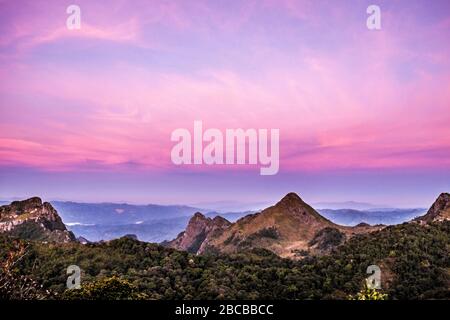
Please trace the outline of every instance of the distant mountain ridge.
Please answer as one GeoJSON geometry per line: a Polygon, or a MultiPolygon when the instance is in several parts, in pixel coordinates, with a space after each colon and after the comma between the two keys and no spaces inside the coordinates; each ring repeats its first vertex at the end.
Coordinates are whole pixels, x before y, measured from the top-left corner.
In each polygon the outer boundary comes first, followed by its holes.
{"type": "Polygon", "coordinates": [[[203,209],[181,205],[159,205],[155,204],[141,205],[135,205],[124,203],[82,203],[74,202],[52,201],[52,205],[56,208],[61,215],[64,221],[71,224],[76,223],[88,225],[98,224],[105,225],[112,225],[131,224],[139,222],[173,218],[178,217],[190,217],[194,213],[203,209]]]}
{"type": "MultiPolygon", "coordinates": [[[[54,220],[60,231],[72,231],[78,237],[91,241],[109,240],[119,238],[129,234],[134,234],[142,241],[159,243],[164,241],[168,244],[170,239],[176,239],[180,233],[184,232],[193,214],[200,211],[196,208],[187,206],[143,205],[136,205],[109,203],[95,203],[55,202],[50,205],[36,197],[22,201],[16,201],[2,207],[17,206],[21,203],[28,203],[29,209],[34,205],[38,211],[40,206],[45,207],[44,211],[56,211],[52,205],[58,209],[58,218],[49,218],[54,220]],[[60,225],[64,221],[68,227],[60,225]]],[[[288,194],[281,203],[297,202],[307,211],[312,212],[313,220],[326,221],[325,224],[329,227],[327,237],[335,236],[339,239],[340,235],[330,229],[335,229],[347,237],[348,233],[363,231],[373,225],[380,224],[396,224],[405,222],[417,217],[416,221],[424,222],[447,219],[448,215],[436,214],[437,211],[448,212],[448,193],[442,193],[427,215],[421,218],[426,209],[385,209],[378,211],[374,209],[364,210],[355,210],[343,209],[339,210],[323,209],[316,211],[306,204],[295,194],[288,194]],[[347,229],[352,226],[357,228],[347,229]]],[[[242,246],[252,246],[251,241],[258,243],[262,241],[275,246],[276,241],[271,241],[270,237],[279,237],[277,227],[268,225],[249,237],[245,233],[252,231],[244,223],[249,219],[254,223],[252,216],[259,216],[261,212],[248,211],[224,213],[216,212],[206,212],[203,218],[212,220],[219,215],[232,226],[236,222],[245,227],[243,231],[247,242],[237,238],[229,238],[225,247],[231,250],[238,249],[242,246]],[[232,240],[239,248],[233,248],[228,242],[232,240]]],[[[16,217],[11,219],[15,222],[7,221],[6,214],[0,219],[0,227],[5,230],[13,223],[20,224],[26,215],[16,213],[16,217]]],[[[216,239],[208,234],[207,241],[198,249],[202,252],[208,249],[214,249],[216,239]],[[212,240],[211,246],[206,245],[212,240]]],[[[16,229],[16,233],[24,229],[33,229],[31,224],[27,222],[20,228],[16,229]]],[[[46,238],[45,233],[35,231],[35,238],[46,238]]],[[[302,250],[299,241],[291,251],[302,250]]],[[[310,248],[309,242],[305,246],[303,241],[303,247],[310,248]]],[[[283,234],[284,240],[290,237],[283,234]]],[[[310,234],[307,238],[312,241],[310,234]]]]}
{"type": "MultiPolygon", "coordinates": [[[[67,227],[77,235],[93,241],[116,239],[129,233],[136,234],[141,240],[149,242],[160,242],[174,238],[185,229],[190,219],[195,212],[204,212],[205,216],[211,218],[220,216],[231,222],[250,214],[256,213],[257,211],[234,212],[210,211],[195,207],[180,205],[160,205],[156,204],[142,205],[135,205],[123,203],[80,203],[74,202],[52,201],[52,205],[57,209],[67,227]]],[[[421,215],[427,209],[387,209],[378,212],[373,209],[363,210],[353,210],[343,209],[339,210],[321,209],[317,211],[323,216],[337,224],[348,226],[354,226],[362,222],[370,224],[395,224],[404,222],[421,215]]]]}
{"type": "Polygon", "coordinates": [[[422,208],[400,209],[391,208],[393,209],[374,209],[366,210],[344,209],[318,209],[318,212],[327,218],[338,224],[349,226],[354,226],[360,223],[393,225],[409,221],[424,214],[427,210],[422,208]]]}
{"type": "MultiPolygon", "coordinates": [[[[190,218],[196,212],[203,211],[203,209],[181,205],[159,205],[155,204],[143,205],[135,205],[123,203],[84,203],[53,201],[52,204],[58,211],[64,222],[77,236],[81,236],[91,241],[109,240],[121,237],[129,233],[137,235],[142,241],[153,242],[159,242],[172,239],[184,230],[190,218]]],[[[219,215],[233,221],[249,213],[247,212],[214,212],[206,211],[206,216],[213,218],[219,215]]]]}
{"type": "Polygon", "coordinates": [[[341,202],[319,202],[313,203],[313,205],[316,209],[320,210],[321,209],[331,209],[336,210],[343,209],[362,210],[366,210],[384,208],[388,207],[390,206],[383,205],[379,205],[365,202],[351,201],[343,201],[341,202]]]}
{"type": "MultiPolygon", "coordinates": [[[[345,226],[334,223],[323,216],[306,203],[296,193],[289,193],[275,205],[257,213],[248,215],[232,223],[223,224],[212,233],[207,230],[199,220],[205,221],[205,217],[199,213],[191,219],[186,230],[175,239],[164,244],[170,247],[182,250],[189,248],[189,252],[200,254],[211,252],[233,253],[254,248],[261,248],[269,250],[280,256],[293,258],[302,256],[306,253],[323,253],[329,251],[355,235],[369,233],[383,229],[385,225],[370,225],[366,223],[360,223],[353,226],[345,226]]],[[[450,220],[450,197],[449,193],[442,193],[425,215],[410,222],[418,221],[424,223],[446,220],[450,220]]],[[[407,214],[415,214],[423,213],[421,208],[407,214]]],[[[354,210],[353,214],[361,214],[361,212],[354,210]]]]}

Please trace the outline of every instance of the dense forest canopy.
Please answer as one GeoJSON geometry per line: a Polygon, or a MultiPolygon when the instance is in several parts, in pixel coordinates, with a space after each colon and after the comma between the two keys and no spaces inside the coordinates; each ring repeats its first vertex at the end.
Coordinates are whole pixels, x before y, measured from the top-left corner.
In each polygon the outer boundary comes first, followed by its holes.
{"type": "Polygon", "coordinates": [[[75,243],[57,243],[29,242],[0,235],[0,257],[3,268],[0,281],[1,298],[12,298],[11,290],[23,283],[30,283],[31,288],[27,297],[36,298],[133,299],[347,299],[364,289],[367,267],[374,264],[379,265],[382,272],[382,291],[390,299],[450,299],[450,220],[426,225],[411,223],[388,227],[378,232],[356,236],[326,255],[320,256],[305,255],[301,260],[281,259],[270,251],[258,249],[231,255],[196,255],[126,238],[106,242],[85,244],[75,243]],[[82,290],[66,290],[66,270],[69,265],[78,265],[82,271],[82,290]],[[17,261],[10,262],[15,256],[17,261]]]}

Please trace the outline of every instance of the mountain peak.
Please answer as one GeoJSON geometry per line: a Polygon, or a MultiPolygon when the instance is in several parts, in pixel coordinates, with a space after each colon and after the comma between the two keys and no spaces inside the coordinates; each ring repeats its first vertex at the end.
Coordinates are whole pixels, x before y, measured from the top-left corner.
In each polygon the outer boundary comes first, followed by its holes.
{"type": "Polygon", "coordinates": [[[200,212],[196,212],[191,218],[190,220],[206,220],[208,219],[205,215],[200,212]]]}
{"type": "Polygon", "coordinates": [[[439,202],[448,202],[446,203],[450,202],[450,193],[441,193],[437,199],[436,201],[439,202]]]}
{"type": "Polygon", "coordinates": [[[10,206],[15,209],[18,210],[26,210],[28,209],[37,207],[42,206],[43,203],[41,198],[37,197],[34,197],[20,201],[15,201],[11,202],[10,206]]]}
{"type": "Polygon", "coordinates": [[[319,254],[333,247],[339,245],[346,239],[356,234],[370,232],[381,228],[362,225],[354,228],[337,225],[319,214],[316,210],[303,201],[295,192],[289,192],[278,203],[259,212],[244,217],[233,223],[219,217],[212,219],[204,217],[201,213],[197,213],[191,218],[185,231],[180,234],[177,238],[167,243],[167,246],[177,249],[199,254],[211,252],[233,253],[254,248],[263,248],[283,257],[295,257],[299,251],[306,250],[319,254]],[[333,242],[330,248],[328,244],[330,238],[340,240],[333,242]],[[313,239],[317,240],[314,245],[310,244],[313,239]],[[321,243],[327,243],[324,247],[321,243]]]}
{"type": "Polygon", "coordinates": [[[414,220],[416,221],[420,221],[428,223],[430,222],[437,221],[450,220],[450,193],[441,193],[425,215],[414,220]]]}
{"type": "Polygon", "coordinates": [[[201,251],[203,244],[208,242],[209,237],[222,230],[228,228],[231,224],[229,221],[219,216],[217,216],[213,219],[207,217],[200,212],[196,212],[189,221],[185,231],[179,234],[177,238],[167,243],[167,246],[178,249],[187,251],[193,253],[197,253],[201,251]]]}
{"type": "Polygon", "coordinates": [[[304,204],[304,202],[300,197],[299,195],[294,192],[291,192],[287,194],[276,204],[276,206],[281,205],[290,205],[288,206],[295,205],[304,204]]]}
{"type": "Polygon", "coordinates": [[[231,223],[228,220],[220,216],[217,216],[213,218],[212,221],[216,224],[222,224],[231,223]]]}

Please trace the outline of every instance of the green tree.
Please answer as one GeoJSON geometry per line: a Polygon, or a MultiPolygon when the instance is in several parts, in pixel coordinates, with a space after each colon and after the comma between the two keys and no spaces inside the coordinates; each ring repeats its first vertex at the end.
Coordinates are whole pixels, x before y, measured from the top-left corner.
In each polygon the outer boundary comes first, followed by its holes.
{"type": "Polygon", "coordinates": [[[383,293],[379,290],[370,288],[366,286],[361,290],[361,291],[356,294],[356,296],[350,296],[349,299],[352,300],[387,300],[388,298],[388,294],[383,293]]]}
{"type": "Polygon", "coordinates": [[[105,278],[85,284],[84,283],[80,289],[69,289],[64,292],[63,298],[70,300],[129,300],[131,299],[136,300],[146,299],[147,295],[144,293],[138,293],[133,285],[127,280],[122,279],[116,276],[111,277],[105,278]]]}

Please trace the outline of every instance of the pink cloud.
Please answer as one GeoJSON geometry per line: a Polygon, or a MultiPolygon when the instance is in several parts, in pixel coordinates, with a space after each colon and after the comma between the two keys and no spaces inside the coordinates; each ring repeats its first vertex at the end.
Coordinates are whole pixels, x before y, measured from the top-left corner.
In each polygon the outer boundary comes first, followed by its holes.
{"type": "MultiPolygon", "coordinates": [[[[79,60],[92,63],[88,69],[73,65],[71,61],[55,62],[48,57],[36,62],[32,51],[27,57],[14,54],[14,60],[7,55],[0,62],[0,77],[5,80],[0,86],[2,120],[0,124],[0,164],[20,164],[48,170],[77,170],[81,168],[116,168],[132,163],[142,170],[172,170],[170,132],[179,127],[191,128],[194,120],[202,120],[207,127],[226,128],[279,128],[281,132],[281,167],[285,170],[316,170],[333,168],[448,167],[449,129],[450,76],[447,56],[449,44],[437,44],[443,36],[434,30],[447,26],[444,22],[412,32],[401,23],[388,18],[385,25],[391,32],[370,33],[357,27],[359,20],[352,20],[343,29],[345,43],[310,43],[303,41],[278,44],[279,33],[271,34],[266,23],[272,10],[289,20],[293,16],[305,23],[298,26],[316,29],[318,42],[327,26],[314,3],[286,1],[280,4],[265,2],[260,5],[250,2],[238,7],[236,16],[202,3],[193,5],[208,17],[182,10],[184,5],[158,2],[153,7],[137,3],[138,10],[113,2],[110,8],[95,14],[89,11],[80,31],[68,31],[60,20],[41,16],[17,22],[12,33],[0,37],[0,46],[17,47],[26,50],[39,47],[50,49],[50,44],[62,50],[61,40],[78,39],[81,44],[94,42],[100,49],[107,41],[143,48],[142,60],[136,58],[136,53],[122,52],[124,59],[112,62],[107,68],[97,67],[89,57],[89,45],[79,60]],[[192,48],[189,41],[162,47],[154,43],[165,43],[167,34],[181,40],[193,34],[194,43],[204,49],[192,48]],[[433,44],[432,50],[412,50],[408,43],[417,37],[433,44]],[[229,39],[230,34],[240,39],[240,48],[234,43],[217,43],[214,38],[229,39]],[[207,63],[208,59],[223,55],[226,62],[213,62],[207,63]],[[15,112],[7,112],[8,105],[13,105],[15,112]],[[264,31],[255,35],[256,25],[264,31]],[[217,47],[224,51],[207,51],[217,47]],[[43,20],[42,28],[35,28],[43,20]]],[[[287,40],[296,39],[298,31],[290,25],[282,25],[287,40]]],[[[327,12],[337,21],[345,20],[342,11],[327,12]]]]}
{"type": "Polygon", "coordinates": [[[131,20],[128,22],[101,28],[84,23],[82,25],[81,29],[77,30],[70,30],[65,27],[60,28],[43,35],[32,38],[28,45],[32,46],[36,46],[51,42],[57,41],[64,38],[70,38],[70,37],[112,41],[116,42],[131,43],[136,43],[138,40],[138,33],[139,29],[136,20],[131,20]]]}

